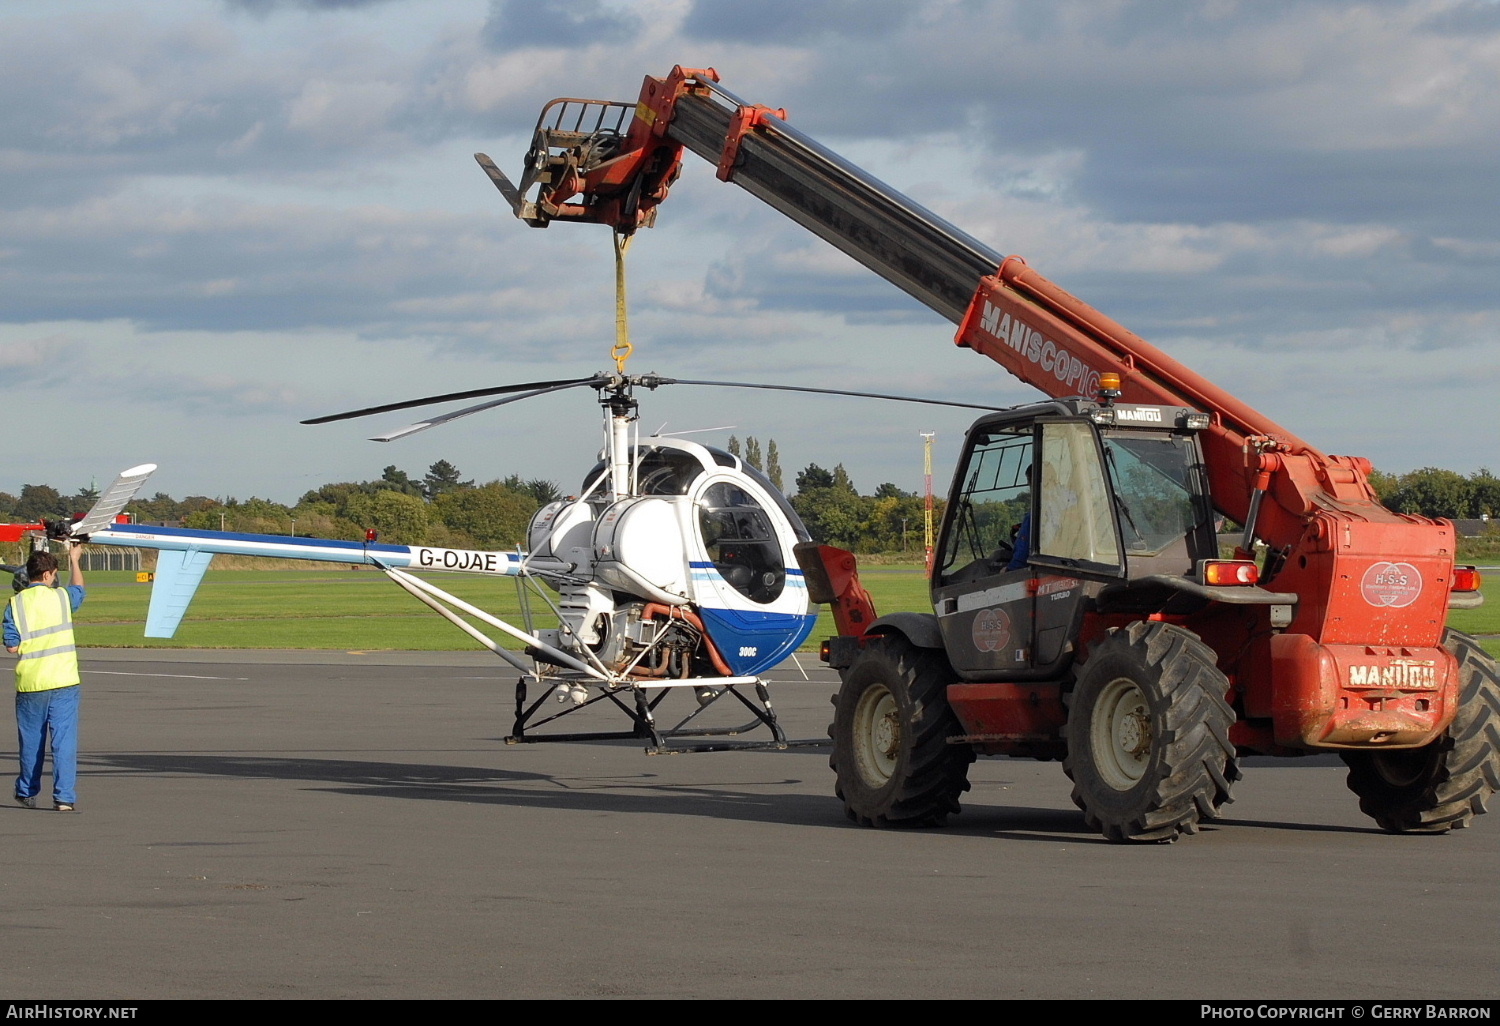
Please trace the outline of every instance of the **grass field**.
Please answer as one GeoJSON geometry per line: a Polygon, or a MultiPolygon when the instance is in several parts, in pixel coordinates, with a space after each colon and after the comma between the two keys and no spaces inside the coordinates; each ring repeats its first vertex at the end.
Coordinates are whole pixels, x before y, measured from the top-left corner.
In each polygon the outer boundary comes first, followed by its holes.
{"type": "MultiPolygon", "coordinates": [[[[329,649],[334,650],[439,650],[480,649],[476,642],[432,613],[377,572],[339,568],[307,570],[210,570],[174,639],[144,639],[142,633],[151,586],[134,582],[134,574],[101,572],[89,574],[89,595],[78,616],[78,642],[84,647],[329,649]]],[[[881,613],[905,610],[929,611],[926,582],[919,564],[865,567],[861,577],[881,613]]],[[[510,622],[520,623],[520,607],[514,580],[452,575],[431,575],[439,586],[510,622]]],[[[1500,573],[1491,573],[1486,584],[1487,604],[1479,609],[1453,612],[1450,622],[1455,628],[1478,635],[1500,635],[1500,573]]],[[[805,648],[815,648],[818,641],[834,631],[826,609],[805,648]]],[[[533,601],[539,626],[550,626],[546,609],[533,601]]],[[[1492,653],[1500,656],[1500,636],[1483,642],[1492,653]]]]}
{"type": "MultiPolygon", "coordinates": [[[[479,645],[376,572],[341,569],[309,570],[210,570],[174,639],[144,639],[142,633],[151,586],[134,582],[134,573],[100,572],[88,575],[88,597],[78,615],[77,640],[84,647],[333,649],[338,650],[479,650],[479,645]]],[[[520,605],[514,580],[450,574],[430,576],[440,587],[509,622],[520,624],[520,605]]],[[[863,578],[882,611],[928,609],[925,578],[919,565],[872,567],[863,578]]],[[[834,630],[825,611],[806,648],[834,630]]],[[[533,599],[539,627],[551,626],[545,606],[533,599]]],[[[519,649],[495,630],[478,625],[489,635],[519,649]]]]}

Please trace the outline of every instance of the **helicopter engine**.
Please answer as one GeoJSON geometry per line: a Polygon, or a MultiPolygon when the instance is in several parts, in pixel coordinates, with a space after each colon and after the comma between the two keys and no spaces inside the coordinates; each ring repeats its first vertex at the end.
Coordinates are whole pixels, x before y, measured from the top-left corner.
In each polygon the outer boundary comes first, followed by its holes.
{"type": "Polygon", "coordinates": [[[615,611],[609,630],[597,652],[602,661],[617,672],[628,672],[635,676],[667,679],[720,674],[724,672],[708,665],[707,652],[701,623],[681,609],[656,603],[625,602],[615,611]]]}

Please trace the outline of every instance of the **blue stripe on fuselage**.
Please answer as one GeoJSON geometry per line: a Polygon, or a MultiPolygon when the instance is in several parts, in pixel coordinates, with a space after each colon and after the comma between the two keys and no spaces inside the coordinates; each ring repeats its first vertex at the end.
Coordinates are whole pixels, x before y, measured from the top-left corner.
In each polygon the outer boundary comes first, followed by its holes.
{"type": "MultiPolygon", "coordinates": [[[[713,562],[701,561],[690,561],[689,566],[694,569],[700,569],[717,570],[717,566],[713,562]]],[[[789,576],[802,577],[804,572],[797,568],[787,567],[784,572],[789,576]]]]}

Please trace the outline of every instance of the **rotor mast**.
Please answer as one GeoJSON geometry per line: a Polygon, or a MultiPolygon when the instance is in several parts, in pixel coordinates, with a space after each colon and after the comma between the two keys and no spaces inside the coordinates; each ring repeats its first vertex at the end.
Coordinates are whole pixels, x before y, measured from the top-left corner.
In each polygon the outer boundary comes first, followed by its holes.
{"type": "Polygon", "coordinates": [[[635,494],[631,456],[632,446],[632,427],[638,420],[638,403],[633,397],[631,380],[621,375],[616,383],[601,391],[600,402],[606,413],[606,453],[612,498],[618,500],[635,494]]]}

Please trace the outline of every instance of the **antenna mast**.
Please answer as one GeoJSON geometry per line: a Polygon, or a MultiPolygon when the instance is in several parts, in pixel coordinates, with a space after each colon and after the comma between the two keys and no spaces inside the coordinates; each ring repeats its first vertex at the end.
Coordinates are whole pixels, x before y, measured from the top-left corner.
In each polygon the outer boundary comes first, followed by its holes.
{"type": "Polygon", "coordinates": [[[924,486],[925,568],[927,576],[931,578],[934,562],[933,514],[934,502],[932,480],[932,447],[936,432],[920,432],[921,436],[924,440],[924,486]]]}

